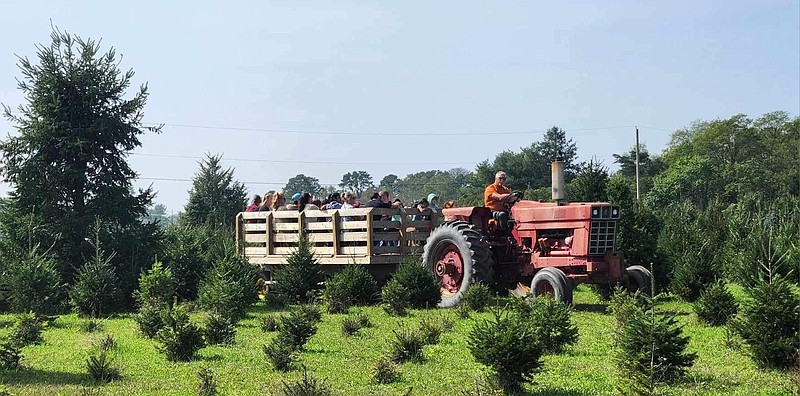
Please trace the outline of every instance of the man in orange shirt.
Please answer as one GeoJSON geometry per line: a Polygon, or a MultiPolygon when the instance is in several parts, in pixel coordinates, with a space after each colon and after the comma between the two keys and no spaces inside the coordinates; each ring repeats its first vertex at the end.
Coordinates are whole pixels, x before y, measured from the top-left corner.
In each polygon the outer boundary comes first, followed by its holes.
{"type": "Polygon", "coordinates": [[[516,195],[511,193],[509,189],[505,186],[506,174],[502,170],[496,173],[494,183],[486,187],[484,194],[484,205],[493,211],[493,217],[499,222],[501,229],[507,228],[509,214],[506,208],[506,204],[513,204],[518,198],[516,195]]]}

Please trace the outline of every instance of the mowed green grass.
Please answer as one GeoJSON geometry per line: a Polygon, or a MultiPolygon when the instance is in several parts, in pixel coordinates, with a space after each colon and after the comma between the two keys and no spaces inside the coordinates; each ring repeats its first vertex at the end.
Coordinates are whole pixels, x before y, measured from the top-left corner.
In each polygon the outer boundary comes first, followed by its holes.
{"type": "MultiPolygon", "coordinates": [[[[84,333],[79,328],[83,320],[71,315],[59,317],[53,327],[46,329],[43,344],[24,348],[24,369],[17,372],[1,372],[0,380],[13,395],[83,394],[86,387],[101,395],[196,395],[199,380],[197,374],[202,366],[212,369],[222,395],[259,395],[276,393],[282,381],[294,381],[302,375],[301,369],[285,373],[273,371],[263,356],[262,346],[274,337],[276,333],[261,333],[259,319],[270,312],[259,305],[249,309],[248,317],[239,323],[235,345],[224,347],[215,346],[201,349],[197,360],[189,363],[170,363],[156,349],[156,342],[141,337],[131,316],[126,315],[104,320],[102,332],[84,333]],[[104,333],[111,333],[117,341],[116,362],[122,373],[122,379],[105,385],[94,385],[86,372],[85,362],[94,342],[104,333]]],[[[473,387],[488,371],[474,361],[468,349],[468,334],[475,320],[491,317],[487,312],[468,319],[458,319],[452,310],[414,310],[405,318],[390,317],[379,307],[363,308],[374,324],[353,337],[343,336],[339,330],[344,316],[324,314],[317,333],[309,342],[298,363],[306,366],[314,376],[324,379],[337,395],[404,395],[411,387],[414,395],[459,395],[473,387]],[[454,330],[443,335],[439,344],[425,347],[425,362],[402,364],[400,382],[388,385],[373,384],[370,379],[370,369],[378,358],[389,350],[393,331],[402,322],[413,327],[426,318],[437,315],[449,315],[457,321],[454,330]]],[[[794,395],[798,390],[786,373],[758,369],[745,354],[725,348],[725,330],[699,324],[689,304],[670,300],[663,308],[675,312],[691,339],[689,349],[699,356],[685,381],[661,388],[662,393],[676,395],[794,395]]],[[[562,355],[545,356],[543,370],[535,376],[535,383],[527,387],[529,395],[594,395],[613,394],[618,378],[612,356],[612,317],[605,313],[605,305],[587,288],[576,290],[573,319],[580,331],[579,341],[562,355]]],[[[12,316],[0,316],[0,335],[8,334],[12,316]]]]}

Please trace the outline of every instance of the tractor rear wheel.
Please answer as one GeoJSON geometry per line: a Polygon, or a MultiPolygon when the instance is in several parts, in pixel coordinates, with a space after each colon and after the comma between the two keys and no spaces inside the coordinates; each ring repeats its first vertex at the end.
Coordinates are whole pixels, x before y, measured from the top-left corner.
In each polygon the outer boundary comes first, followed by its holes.
{"type": "Polygon", "coordinates": [[[472,225],[462,221],[449,221],[442,224],[433,230],[425,243],[422,260],[423,265],[431,272],[440,284],[441,300],[438,307],[452,307],[459,304],[464,293],[471,284],[478,282],[490,285],[492,280],[493,272],[490,250],[483,237],[472,225]]]}
{"type": "Polygon", "coordinates": [[[540,270],[535,274],[531,283],[531,292],[534,297],[543,296],[549,296],[562,302],[567,305],[571,305],[573,300],[573,295],[572,286],[564,272],[555,267],[548,267],[540,270]]]}
{"type": "Polygon", "coordinates": [[[647,295],[652,295],[652,279],[653,281],[652,273],[645,267],[638,265],[626,267],[627,283],[627,288],[629,292],[634,293],[637,291],[647,295]]]}

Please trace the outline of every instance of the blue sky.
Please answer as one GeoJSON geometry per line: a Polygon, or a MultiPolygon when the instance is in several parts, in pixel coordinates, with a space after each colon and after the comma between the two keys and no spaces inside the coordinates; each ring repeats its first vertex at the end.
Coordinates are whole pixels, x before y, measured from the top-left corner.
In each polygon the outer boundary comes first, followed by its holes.
{"type": "MultiPolygon", "coordinates": [[[[146,136],[130,162],[143,178],[190,179],[198,167],[195,158],[208,153],[222,153],[252,193],[281,187],[288,178],[300,173],[314,176],[324,183],[337,183],[348,170],[368,170],[377,181],[390,172],[400,176],[426,169],[468,168],[501,151],[531,145],[548,126],[561,126],[577,143],[581,159],[595,157],[613,167],[612,154],[626,151],[634,142],[633,125],[641,125],[641,139],[654,153],[664,149],[671,131],[699,119],[726,118],[741,112],[753,117],[777,109],[800,114],[800,10],[798,1],[548,2],[422,2],[107,2],[54,2],[28,1],[4,4],[0,24],[0,102],[15,108],[22,100],[14,79],[19,76],[15,55],[34,57],[36,43],[49,43],[50,23],[83,37],[100,38],[123,55],[122,67],[136,70],[135,83],[148,82],[151,96],[145,111],[146,122],[167,124],[162,134],[146,136]],[[332,134],[310,134],[181,127],[176,125],[319,132],[332,134]],[[522,134],[488,135],[489,133],[526,132],[522,134]]],[[[139,187],[152,183],[170,212],[181,210],[191,184],[187,182],[140,180],[139,187]]],[[[12,126],[2,119],[0,133],[14,133],[12,126]]]]}

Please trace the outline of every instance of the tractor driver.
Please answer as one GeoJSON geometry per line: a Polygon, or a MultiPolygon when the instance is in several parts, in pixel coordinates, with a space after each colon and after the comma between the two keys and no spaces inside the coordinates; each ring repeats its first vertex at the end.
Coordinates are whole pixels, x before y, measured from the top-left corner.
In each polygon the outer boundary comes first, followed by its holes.
{"type": "Polygon", "coordinates": [[[484,194],[484,205],[492,210],[493,218],[498,221],[501,229],[508,229],[509,213],[506,206],[514,203],[518,200],[518,196],[514,194],[505,186],[506,176],[506,172],[500,171],[496,173],[494,183],[486,187],[484,194]]]}

